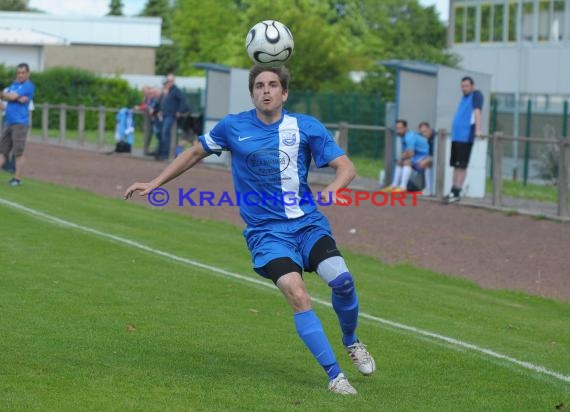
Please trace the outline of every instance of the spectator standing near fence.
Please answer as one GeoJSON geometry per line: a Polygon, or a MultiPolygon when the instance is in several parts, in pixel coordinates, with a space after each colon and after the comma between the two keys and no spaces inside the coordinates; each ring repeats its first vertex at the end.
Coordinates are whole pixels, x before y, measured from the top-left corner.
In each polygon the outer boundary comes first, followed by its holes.
{"type": "Polygon", "coordinates": [[[451,191],[444,199],[445,202],[452,203],[459,201],[465,180],[473,144],[475,137],[479,137],[482,135],[481,128],[481,113],[483,106],[483,96],[481,92],[475,89],[475,84],[471,77],[467,76],[462,78],[461,83],[461,88],[463,95],[458,105],[452,124],[452,140],[450,166],[454,168],[453,175],[453,182],[451,191]]]}
{"type": "Polygon", "coordinates": [[[172,126],[177,123],[177,119],[181,116],[180,115],[189,111],[189,107],[186,98],[180,89],[175,84],[175,76],[173,73],[169,73],[165,79],[162,98],[160,105],[160,110],[159,117],[161,114],[162,122],[161,135],[158,152],[156,156],[156,160],[161,160],[168,159],[170,150],[170,139],[172,126]]]}
{"type": "MultiPolygon", "coordinates": [[[[429,148],[429,155],[433,160],[434,153],[434,149],[436,138],[436,134],[435,132],[427,121],[424,121],[419,124],[418,129],[421,135],[427,140],[429,148]]],[[[433,179],[432,166],[431,164],[425,168],[424,173],[425,188],[423,194],[429,196],[433,195],[433,179]]]]}
{"type": "Polygon", "coordinates": [[[6,101],[4,124],[2,134],[0,141],[0,166],[1,168],[8,159],[11,151],[16,158],[14,177],[8,182],[12,186],[20,186],[22,180],[24,160],[24,151],[30,122],[29,105],[33,98],[35,90],[34,84],[29,80],[30,72],[29,67],[27,63],[21,63],[17,66],[16,79],[2,94],[1,98],[6,101]]]}

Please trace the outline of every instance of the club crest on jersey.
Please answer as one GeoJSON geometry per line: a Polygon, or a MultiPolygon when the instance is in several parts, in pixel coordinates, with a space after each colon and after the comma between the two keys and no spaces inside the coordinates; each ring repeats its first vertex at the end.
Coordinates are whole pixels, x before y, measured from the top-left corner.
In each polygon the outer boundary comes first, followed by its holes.
{"type": "Polygon", "coordinates": [[[283,145],[288,146],[294,146],[297,140],[297,133],[295,132],[282,132],[282,137],[281,137],[283,145]]]}

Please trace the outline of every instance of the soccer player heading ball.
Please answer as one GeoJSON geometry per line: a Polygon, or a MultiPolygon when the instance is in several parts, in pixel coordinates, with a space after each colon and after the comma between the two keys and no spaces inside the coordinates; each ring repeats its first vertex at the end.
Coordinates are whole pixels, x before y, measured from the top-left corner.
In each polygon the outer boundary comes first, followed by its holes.
{"type": "MultiPolygon", "coordinates": [[[[320,167],[331,166],[335,171],[335,177],[322,193],[327,195],[330,191],[335,202],[337,190],[346,187],[356,175],[353,164],[336,144],[324,126],[313,117],[288,112],[283,108],[288,96],[289,74],[287,68],[266,68],[254,65],[249,74],[249,89],[254,109],[237,114],[227,115],[208,133],[199,137],[200,144],[186,150],[149,183],[133,183],[125,192],[125,198],[129,198],[138,190],[143,197],[188,170],[208,155],[229,151],[232,156],[232,174],[236,191],[243,192],[294,194],[297,200],[310,191],[307,180],[311,158],[320,167]]],[[[342,394],[357,394],[341,370],[320,321],[311,306],[311,300],[302,277],[302,271],[315,272],[332,289],[332,305],[338,317],[343,336],[342,341],[352,361],[360,373],[370,376],[375,370],[375,362],[365,346],[356,337],[359,304],[353,277],[336,245],[328,220],[318,209],[314,202],[293,202],[281,203],[270,201],[240,204],[240,215],[247,225],[244,235],[252,257],[254,270],[260,275],[274,282],[293,309],[293,320],[299,336],[328,375],[330,391],[342,394]]]]}

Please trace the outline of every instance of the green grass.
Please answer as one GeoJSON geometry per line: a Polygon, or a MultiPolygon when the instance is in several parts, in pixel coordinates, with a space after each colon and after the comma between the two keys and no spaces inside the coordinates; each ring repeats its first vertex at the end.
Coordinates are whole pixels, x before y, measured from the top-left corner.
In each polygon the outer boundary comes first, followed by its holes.
{"type": "MultiPolygon", "coordinates": [[[[3,231],[0,240],[0,411],[157,410],[221,410],[474,411],[548,411],[561,402],[570,403],[570,384],[472,351],[361,318],[359,335],[377,357],[378,373],[372,378],[359,377],[342,351],[337,321],[331,309],[315,305],[344,370],[361,394],[348,399],[326,392],[326,377],[296,336],[289,308],[277,291],[179,262],[102,237],[49,222],[0,204],[3,231]]],[[[518,293],[484,290],[469,282],[404,265],[388,266],[371,258],[344,251],[351,270],[357,277],[362,312],[464,340],[570,376],[570,304],[518,293]]],[[[0,197],[81,225],[136,241],[148,246],[259,280],[252,271],[240,228],[217,222],[205,221],[116,199],[103,198],[86,192],[27,180],[25,185],[16,189],[0,185],[0,197]]],[[[330,290],[312,275],[305,276],[312,295],[327,300],[330,290]]]]}
{"type": "MultiPolygon", "coordinates": [[[[521,181],[503,180],[502,193],[504,196],[539,201],[555,203],[558,201],[558,192],[556,186],[548,185],[541,185],[529,183],[525,186],[521,181]]],[[[493,193],[493,186],[492,179],[487,178],[486,183],[486,193],[493,193]]]]}
{"type": "Polygon", "coordinates": [[[383,160],[370,158],[361,156],[354,156],[350,155],[350,158],[354,164],[357,172],[358,176],[371,179],[378,180],[379,175],[380,171],[384,169],[384,165],[383,160]]]}

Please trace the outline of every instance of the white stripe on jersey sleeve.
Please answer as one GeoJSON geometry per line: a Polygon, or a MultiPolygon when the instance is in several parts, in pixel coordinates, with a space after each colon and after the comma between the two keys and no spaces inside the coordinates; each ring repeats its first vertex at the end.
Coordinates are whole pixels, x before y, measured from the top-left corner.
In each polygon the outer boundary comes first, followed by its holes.
{"type": "Polygon", "coordinates": [[[219,152],[223,150],[221,146],[214,141],[209,132],[204,135],[206,145],[207,145],[209,149],[213,152],[219,152]]]}

